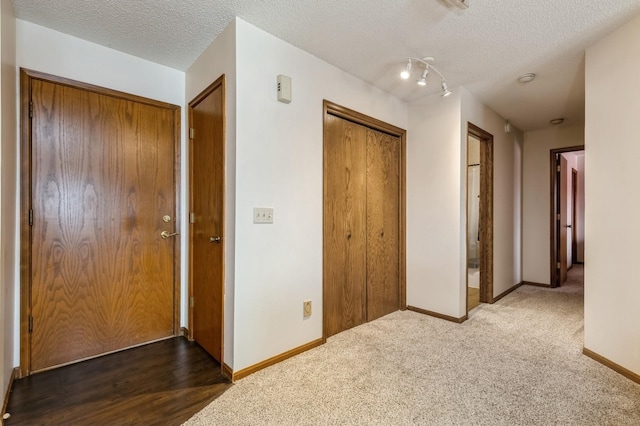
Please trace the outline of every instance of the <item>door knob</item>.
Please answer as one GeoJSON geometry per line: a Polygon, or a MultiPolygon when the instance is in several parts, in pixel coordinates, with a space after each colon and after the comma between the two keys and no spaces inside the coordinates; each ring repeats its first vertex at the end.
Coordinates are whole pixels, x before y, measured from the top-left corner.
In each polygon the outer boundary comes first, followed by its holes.
{"type": "Polygon", "coordinates": [[[170,233],[167,231],[162,231],[160,235],[161,235],[161,238],[166,239],[179,235],[179,233],[173,232],[175,233],[170,233]]]}
{"type": "Polygon", "coordinates": [[[214,236],[210,237],[210,243],[218,243],[218,245],[221,241],[221,237],[219,236],[214,236]]]}

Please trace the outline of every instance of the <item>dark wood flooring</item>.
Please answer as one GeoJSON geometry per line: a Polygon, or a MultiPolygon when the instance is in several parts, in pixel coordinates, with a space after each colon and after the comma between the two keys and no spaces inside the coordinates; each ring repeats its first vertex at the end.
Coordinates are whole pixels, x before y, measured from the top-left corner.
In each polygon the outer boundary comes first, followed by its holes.
{"type": "Polygon", "coordinates": [[[12,416],[5,421],[5,425],[177,425],[184,422],[231,386],[230,381],[221,373],[220,365],[197,344],[178,337],[40,373],[15,381],[9,399],[7,411],[12,416]]]}

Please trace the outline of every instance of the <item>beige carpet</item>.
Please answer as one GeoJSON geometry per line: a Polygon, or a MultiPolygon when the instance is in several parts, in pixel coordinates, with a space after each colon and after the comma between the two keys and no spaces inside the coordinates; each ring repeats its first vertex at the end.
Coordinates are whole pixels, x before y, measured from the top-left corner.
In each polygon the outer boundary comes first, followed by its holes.
{"type": "Polygon", "coordinates": [[[493,305],[483,304],[473,312],[470,319],[461,325],[407,311],[396,313],[332,337],[324,345],[243,379],[189,421],[187,425],[541,425],[640,425],[640,386],[581,354],[583,329],[583,302],[582,287],[577,280],[571,280],[558,290],[523,286],[493,305]]]}

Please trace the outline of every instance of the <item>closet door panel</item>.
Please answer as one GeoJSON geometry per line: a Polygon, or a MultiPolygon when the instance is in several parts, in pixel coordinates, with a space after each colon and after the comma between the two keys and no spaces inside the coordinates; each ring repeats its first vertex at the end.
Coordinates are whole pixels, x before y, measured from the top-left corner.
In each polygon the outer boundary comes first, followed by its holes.
{"type": "Polygon", "coordinates": [[[367,251],[367,322],[398,310],[400,305],[399,269],[400,207],[400,139],[378,131],[367,129],[367,251]]]}
{"type": "Polygon", "coordinates": [[[326,337],[330,336],[366,322],[366,270],[366,136],[367,129],[363,126],[334,116],[328,115],[325,130],[324,168],[324,276],[325,305],[323,309],[326,337]]]}

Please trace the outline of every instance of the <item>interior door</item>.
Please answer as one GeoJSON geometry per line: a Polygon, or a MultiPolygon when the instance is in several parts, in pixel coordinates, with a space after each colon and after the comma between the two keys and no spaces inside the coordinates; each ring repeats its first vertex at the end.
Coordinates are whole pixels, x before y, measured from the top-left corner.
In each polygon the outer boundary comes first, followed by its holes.
{"type": "Polygon", "coordinates": [[[367,243],[366,215],[367,135],[365,126],[328,114],[325,119],[324,182],[324,301],[323,312],[326,337],[367,322],[367,261],[366,257],[367,243]]]}
{"type": "Polygon", "coordinates": [[[174,233],[176,212],[174,160],[176,156],[175,129],[177,107],[164,106],[127,99],[111,92],[38,79],[31,79],[30,99],[32,108],[31,128],[31,249],[29,371],[37,371],[174,335],[175,316],[174,238],[161,238],[161,232],[174,233]]]}
{"type": "Polygon", "coordinates": [[[224,81],[222,77],[190,103],[190,121],[193,131],[190,148],[191,162],[191,232],[190,240],[191,252],[190,268],[191,282],[191,326],[193,339],[218,361],[222,364],[224,276],[224,148],[224,81]]]}
{"type": "Polygon", "coordinates": [[[399,192],[400,172],[400,138],[367,128],[367,179],[366,183],[367,223],[367,322],[398,310],[400,305],[399,268],[400,196],[399,192]]]}
{"type": "Polygon", "coordinates": [[[559,234],[558,261],[560,265],[559,272],[559,286],[566,282],[567,276],[567,218],[568,214],[567,205],[567,161],[565,157],[560,154],[559,159],[560,164],[559,195],[558,205],[559,213],[558,230],[559,234]]]}

